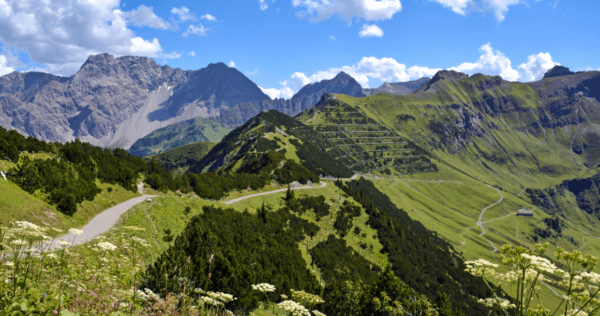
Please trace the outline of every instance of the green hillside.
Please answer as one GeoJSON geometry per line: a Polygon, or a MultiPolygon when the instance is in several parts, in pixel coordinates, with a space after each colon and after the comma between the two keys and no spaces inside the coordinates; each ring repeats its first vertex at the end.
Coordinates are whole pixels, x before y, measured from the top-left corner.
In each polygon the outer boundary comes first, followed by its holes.
{"type": "Polygon", "coordinates": [[[302,113],[295,118],[304,122],[309,126],[290,130],[297,136],[312,140],[315,146],[328,154],[338,162],[343,164],[355,172],[362,174],[387,175],[397,175],[436,172],[438,168],[431,161],[427,153],[405,137],[398,134],[362,113],[356,108],[338,100],[332,99],[302,113]]]}
{"type": "Polygon", "coordinates": [[[226,135],[231,131],[231,129],[222,127],[218,122],[212,119],[199,117],[173,124],[159,129],[139,139],[132,145],[128,151],[134,155],[143,157],[163,152],[169,149],[193,143],[204,142],[208,142],[217,143],[226,135]]]}
{"type": "Polygon", "coordinates": [[[201,158],[205,156],[215,144],[211,142],[200,142],[181,146],[166,150],[158,154],[147,156],[145,159],[149,161],[154,158],[166,169],[176,174],[181,174],[186,173],[190,166],[194,165],[199,162],[201,158]]]}
{"type": "Polygon", "coordinates": [[[262,162],[265,155],[271,151],[283,156],[285,160],[299,163],[318,175],[346,178],[351,177],[354,173],[345,166],[333,159],[326,153],[314,145],[315,141],[309,136],[297,134],[293,131],[308,128],[303,123],[277,111],[272,110],[258,115],[230,133],[207,154],[197,165],[190,167],[191,172],[221,171],[248,172],[250,166],[262,162]]]}

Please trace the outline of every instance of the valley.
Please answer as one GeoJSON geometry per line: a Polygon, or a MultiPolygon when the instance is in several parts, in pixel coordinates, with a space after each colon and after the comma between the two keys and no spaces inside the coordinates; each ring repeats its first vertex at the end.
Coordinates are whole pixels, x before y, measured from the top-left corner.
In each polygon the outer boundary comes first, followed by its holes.
{"type": "MultiPolygon", "coordinates": [[[[527,84],[504,81],[498,77],[441,71],[408,94],[380,94],[359,97],[325,91],[331,82],[308,86],[304,91],[322,94],[314,106],[300,111],[294,118],[274,110],[262,111],[234,129],[224,128],[218,120],[197,118],[153,131],[129,149],[102,149],[83,142],[49,143],[1,129],[0,169],[6,171],[8,182],[0,178],[0,224],[28,221],[41,227],[52,226],[61,229],[83,227],[86,232],[70,231],[66,239],[80,241],[83,236],[90,242],[69,248],[74,254],[84,256],[102,239],[122,243],[122,236],[136,236],[148,251],[142,262],[132,263],[132,278],[123,279],[122,287],[140,284],[155,292],[185,293],[199,299],[187,286],[234,293],[240,300],[226,305],[237,313],[254,312],[264,315],[270,307],[249,289],[251,284],[271,282],[277,285],[277,295],[291,295],[291,289],[304,290],[324,297],[323,311],[333,315],[350,315],[352,310],[380,313],[380,307],[367,303],[393,283],[405,290],[393,299],[406,305],[432,304],[446,315],[481,315],[492,311],[477,301],[500,292],[511,293],[510,284],[489,287],[479,278],[464,271],[472,260],[483,259],[492,264],[501,264],[504,244],[533,248],[545,242],[551,256],[560,250],[600,254],[599,211],[600,186],[596,139],[599,135],[598,99],[580,86],[600,73],[572,73],[527,84]],[[346,299],[347,292],[360,297],[355,303],[335,304],[346,299]],[[419,302],[409,300],[409,292],[421,294],[419,302]],[[146,196],[135,191],[144,184],[146,196]],[[177,280],[185,272],[184,282],[177,280]]],[[[561,303],[556,297],[568,293],[559,276],[549,276],[532,302],[553,309],[561,303]]],[[[354,91],[354,82],[341,73],[334,81],[341,90],[354,91]]],[[[101,271],[109,279],[116,276],[112,267],[101,271]]]]}

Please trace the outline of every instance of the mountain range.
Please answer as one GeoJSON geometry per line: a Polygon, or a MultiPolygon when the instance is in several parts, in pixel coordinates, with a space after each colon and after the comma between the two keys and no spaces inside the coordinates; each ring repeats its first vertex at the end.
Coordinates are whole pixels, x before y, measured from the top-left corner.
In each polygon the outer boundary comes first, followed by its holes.
{"type": "Polygon", "coordinates": [[[16,72],[0,77],[0,125],[43,140],[65,142],[77,138],[98,146],[129,149],[135,141],[158,129],[197,117],[214,119],[225,127],[233,128],[239,126],[262,111],[274,109],[289,115],[295,115],[313,106],[324,92],[341,93],[357,97],[365,97],[362,87],[350,76],[342,72],[334,78],[305,86],[289,100],[278,99],[272,100],[254,83],[239,71],[222,63],[210,64],[205,68],[193,72],[159,65],[151,58],[126,56],[117,58],[108,54],[91,55],[77,73],[69,77],[61,77],[39,72],[16,72]]]}

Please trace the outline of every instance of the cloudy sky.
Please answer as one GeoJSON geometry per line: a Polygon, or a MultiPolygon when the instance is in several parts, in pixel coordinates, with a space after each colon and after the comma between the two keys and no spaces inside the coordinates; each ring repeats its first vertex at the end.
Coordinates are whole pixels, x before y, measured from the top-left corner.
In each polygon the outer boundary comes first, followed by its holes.
{"type": "Polygon", "coordinates": [[[43,71],[65,76],[75,74],[89,55],[107,52],[116,56],[133,55],[153,57],[158,63],[187,70],[196,70],[220,61],[240,70],[272,97],[289,98],[305,84],[334,77],[341,69],[350,74],[364,87],[377,87],[384,82],[408,81],[435,74],[438,69],[453,69],[470,74],[481,73],[501,76],[506,80],[527,82],[540,79],[545,71],[557,63],[578,70],[600,69],[600,34],[597,22],[600,5],[598,0],[292,0],[237,0],[219,1],[174,0],[168,1],[138,0],[0,0],[0,76],[15,71],[43,71]]]}

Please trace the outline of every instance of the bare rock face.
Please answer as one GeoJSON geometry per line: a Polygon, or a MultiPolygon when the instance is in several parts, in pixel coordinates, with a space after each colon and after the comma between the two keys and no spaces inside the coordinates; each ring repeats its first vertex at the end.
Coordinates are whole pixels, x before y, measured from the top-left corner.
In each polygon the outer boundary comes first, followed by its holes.
{"type": "Polygon", "coordinates": [[[334,78],[305,86],[290,100],[272,100],[255,84],[239,71],[222,63],[213,64],[196,71],[187,71],[159,65],[152,58],[126,56],[117,58],[108,54],[91,55],[77,73],[70,77],[61,77],[39,72],[22,73],[16,72],[0,77],[0,125],[43,140],[65,142],[79,138],[83,141],[102,147],[121,147],[127,149],[137,140],[160,128],[197,117],[214,118],[226,127],[238,127],[262,111],[274,109],[289,115],[295,115],[315,105],[324,93],[340,93],[363,98],[362,87],[352,77],[342,72],[334,78]]]}
{"type": "Polygon", "coordinates": [[[159,65],[151,58],[126,56],[118,58],[108,54],[99,54],[88,58],[76,74],[67,78],[41,73],[24,73],[14,72],[0,78],[0,125],[48,141],[66,142],[78,138],[96,145],[111,147],[115,146],[127,148],[139,138],[161,127],[198,116],[207,117],[219,116],[220,110],[242,102],[269,99],[260,89],[240,72],[221,63],[196,71],[187,71],[159,65]]]}
{"type": "Polygon", "coordinates": [[[543,78],[547,78],[565,76],[574,74],[574,72],[570,72],[569,68],[558,65],[556,65],[545,73],[543,78]]]}
{"type": "Polygon", "coordinates": [[[289,100],[278,99],[274,100],[265,100],[241,103],[241,104],[231,109],[222,111],[221,115],[218,119],[225,127],[236,127],[241,125],[254,116],[264,111],[271,110],[275,110],[293,116],[316,105],[321,99],[324,94],[333,93],[345,94],[356,97],[364,97],[363,89],[355,79],[344,72],[340,72],[337,76],[330,80],[325,80],[315,83],[306,85],[289,100]]]}

